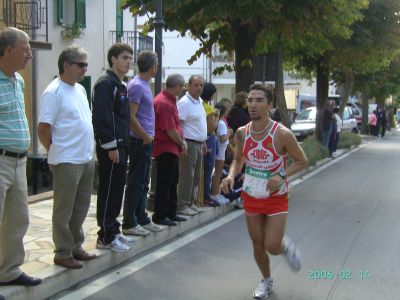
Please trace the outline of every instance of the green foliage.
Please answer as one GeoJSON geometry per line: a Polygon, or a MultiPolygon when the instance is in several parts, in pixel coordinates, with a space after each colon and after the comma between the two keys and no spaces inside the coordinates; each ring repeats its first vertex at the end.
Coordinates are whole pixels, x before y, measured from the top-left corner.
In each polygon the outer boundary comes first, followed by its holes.
{"type": "Polygon", "coordinates": [[[62,33],[64,38],[71,39],[83,37],[85,28],[76,22],[71,25],[67,26],[64,26],[64,29],[62,33]]]}
{"type": "Polygon", "coordinates": [[[362,141],[360,136],[357,134],[350,132],[342,132],[340,135],[340,141],[339,139],[338,149],[349,149],[353,146],[357,146],[361,144],[362,141]]]}
{"type": "Polygon", "coordinates": [[[313,166],[319,161],[329,156],[329,152],[326,147],[325,147],[319,142],[315,139],[315,136],[309,136],[302,142],[301,146],[305,154],[309,161],[309,166],[313,166]]]}

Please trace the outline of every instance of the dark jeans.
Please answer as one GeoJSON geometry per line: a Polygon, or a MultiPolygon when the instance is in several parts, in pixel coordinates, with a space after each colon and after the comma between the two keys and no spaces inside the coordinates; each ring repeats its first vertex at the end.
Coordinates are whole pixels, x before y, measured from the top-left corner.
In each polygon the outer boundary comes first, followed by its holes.
{"type": "Polygon", "coordinates": [[[208,136],[208,138],[206,142],[207,148],[207,153],[204,157],[204,198],[206,199],[210,199],[211,193],[211,185],[212,175],[215,163],[215,159],[217,147],[217,137],[213,134],[208,136]]]}
{"type": "Polygon", "coordinates": [[[127,161],[127,155],[128,149],[124,147],[118,148],[120,161],[117,165],[109,159],[108,150],[102,149],[97,142],[96,149],[98,162],[99,182],[97,194],[97,210],[96,215],[97,219],[97,223],[100,228],[98,232],[98,237],[104,244],[108,244],[115,239],[115,235],[120,234],[120,224],[117,218],[120,213],[126,177],[127,161]]]}
{"type": "Polygon", "coordinates": [[[125,229],[136,227],[138,224],[143,225],[149,224],[151,221],[147,214],[146,210],[147,194],[149,190],[149,174],[151,162],[151,156],[153,147],[152,143],[143,145],[143,140],[131,137],[130,139],[129,152],[129,169],[126,187],[123,214],[123,223],[122,227],[125,229]]]}
{"type": "Polygon", "coordinates": [[[167,217],[175,217],[176,213],[177,205],[177,186],[179,175],[179,157],[171,153],[162,153],[156,158],[157,170],[157,182],[155,194],[154,213],[152,217],[153,221],[159,221],[167,217]]]}
{"type": "Polygon", "coordinates": [[[324,146],[328,149],[329,149],[329,144],[330,138],[332,131],[332,125],[331,127],[327,129],[323,129],[322,136],[322,141],[324,146]]]}

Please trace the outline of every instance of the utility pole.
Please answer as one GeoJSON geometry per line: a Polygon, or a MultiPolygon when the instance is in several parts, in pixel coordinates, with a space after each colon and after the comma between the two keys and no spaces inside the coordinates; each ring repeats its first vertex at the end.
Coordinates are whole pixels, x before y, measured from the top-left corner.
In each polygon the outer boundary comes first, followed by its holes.
{"type": "MultiPolygon", "coordinates": [[[[162,0],[154,0],[156,7],[156,15],[154,23],[155,31],[155,52],[157,53],[158,61],[158,69],[157,73],[155,77],[155,95],[161,92],[162,80],[162,48],[163,44],[162,39],[162,33],[164,22],[162,14],[162,0]]],[[[150,190],[148,194],[147,205],[148,210],[154,210],[154,202],[155,196],[157,171],[156,167],[156,163],[153,157],[152,159],[151,164],[151,179],[150,190]]]]}

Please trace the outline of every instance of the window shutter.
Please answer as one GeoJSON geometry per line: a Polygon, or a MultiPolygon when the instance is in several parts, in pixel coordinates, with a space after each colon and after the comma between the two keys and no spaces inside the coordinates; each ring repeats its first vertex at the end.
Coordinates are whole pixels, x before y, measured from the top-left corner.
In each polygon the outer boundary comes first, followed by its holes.
{"type": "Polygon", "coordinates": [[[57,0],[57,22],[59,25],[63,25],[64,23],[64,6],[63,4],[64,0],[57,0]]]}
{"type": "Polygon", "coordinates": [[[75,0],[75,21],[80,27],[85,28],[86,28],[86,7],[85,0],[75,0]]]}

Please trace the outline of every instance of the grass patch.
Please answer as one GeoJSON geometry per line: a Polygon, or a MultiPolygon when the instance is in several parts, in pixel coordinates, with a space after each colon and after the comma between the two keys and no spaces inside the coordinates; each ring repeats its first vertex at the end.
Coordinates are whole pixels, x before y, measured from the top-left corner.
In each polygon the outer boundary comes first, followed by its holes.
{"type": "Polygon", "coordinates": [[[340,134],[340,138],[339,143],[337,148],[340,149],[349,149],[353,146],[358,145],[360,145],[362,141],[360,136],[357,134],[350,132],[343,132],[340,134]]]}
{"type": "Polygon", "coordinates": [[[302,143],[301,146],[305,154],[309,161],[309,166],[313,166],[319,161],[329,156],[329,152],[327,148],[325,147],[315,139],[315,136],[309,136],[311,137],[307,137],[302,143]]]}

